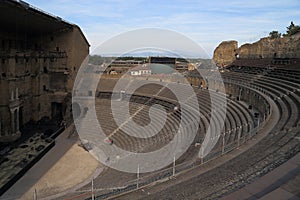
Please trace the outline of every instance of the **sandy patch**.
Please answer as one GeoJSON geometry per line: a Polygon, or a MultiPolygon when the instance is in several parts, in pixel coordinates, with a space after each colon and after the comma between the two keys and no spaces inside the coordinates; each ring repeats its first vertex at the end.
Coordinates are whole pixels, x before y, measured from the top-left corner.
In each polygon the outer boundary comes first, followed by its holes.
{"type": "Polygon", "coordinates": [[[35,188],[37,192],[38,198],[42,198],[62,192],[75,186],[83,182],[88,178],[92,176],[95,171],[100,165],[98,161],[86,151],[82,148],[75,143],[54,166],[43,176],[41,178],[36,184],[20,198],[26,200],[32,200],[35,188]]]}

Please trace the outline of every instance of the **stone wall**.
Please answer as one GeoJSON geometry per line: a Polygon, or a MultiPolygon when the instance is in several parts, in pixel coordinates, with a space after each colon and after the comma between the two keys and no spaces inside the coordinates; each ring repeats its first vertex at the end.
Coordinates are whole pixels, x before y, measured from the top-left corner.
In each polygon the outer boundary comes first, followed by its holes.
{"type": "Polygon", "coordinates": [[[238,48],[238,44],[237,41],[224,41],[215,49],[213,57],[213,61],[219,66],[226,66],[228,65],[238,58],[242,59],[271,58],[300,58],[300,33],[289,37],[285,37],[272,39],[268,37],[262,38],[258,41],[251,44],[247,43],[242,45],[238,48]]]}
{"type": "Polygon", "coordinates": [[[272,39],[268,37],[260,39],[260,40],[252,44],[245,44],[238,48],[237,52],[239,56],[239,58],[299,58],[300,56],[300,34],[297,34],[297,35],[289,37],[278,38],[272,39]]]}
{"type": "Polygon", "coordinates": [[[86,40],[79,27],[73,24],[72,28],[68,28],[54,33],[47,33],[34,37],[24,36],[24,38],[17,34],[13,34],[0,31],[0,40],[2,44],[0,51],[0,89],[1,93],[0,104],[0,142],[7,142],[17,139],[20,135],[20,127],[30,121],[37,121],[45,117],[52,118],[58,110],[61,114],[62,120],[71,121],[71,97],[73,85],[77,72],[83,61],[89,54],[89,45],[86,40]]]}
{"type": "Polygon", "coordinates": [[[236,41],[223,41],[222,43],[218,45],[218,46],[214,51],[213,60],[217,66],[224,66],[228,65],[234,61],[235,59],[236,51],[238,47],[238,42],[236,41]]]}

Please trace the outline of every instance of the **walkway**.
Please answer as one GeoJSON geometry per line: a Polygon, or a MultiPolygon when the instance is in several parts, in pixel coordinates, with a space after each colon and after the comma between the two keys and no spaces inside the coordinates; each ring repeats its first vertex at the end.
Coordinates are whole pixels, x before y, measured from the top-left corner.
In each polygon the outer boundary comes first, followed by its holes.
{"type": "Polygon", "coordinates": [[[227,196],[220,199],[223,200],[233,200],[231,199],[240,200],[275,200],[273,199],[282,200],[287,200],[285,199],[294,200],[300,200],[300,152],[298,154],[285,163],[275,169],[252,183],[227,196]]]}
{"type": "Polygon", "coordinates": [[[28,200],[26,199],[33,200],[34,189],[36,189],[37,193],[39,199],[53,195],[53,197],[58,197],[60,193],[64,195],[63,191],[69,190],[73,188],[88,179],[89,181],[96,171],[99,172],[100,164],[85,150],[77,145],[77,137],[67,138],[73,126],[69,126],[61,135],[56,138],[56,145],[21,178],[5,193],[0,198],[0,200],[13,200],[17,199],[28,200]]]}

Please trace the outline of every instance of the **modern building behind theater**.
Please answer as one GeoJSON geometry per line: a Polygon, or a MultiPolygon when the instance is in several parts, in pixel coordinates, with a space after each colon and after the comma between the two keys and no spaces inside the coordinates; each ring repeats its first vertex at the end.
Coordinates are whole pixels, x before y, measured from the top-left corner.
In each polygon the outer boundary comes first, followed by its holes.
{"type": "Polygon", "coordinates": [[[152,74],[170,74],[174,72],[175,68],[176,58],[174,57],[150,57],[148,58],[152,74]]]}
{"type": "Polygon", "coordinates": [[[71,95],[74,79],[79,68],[89,53],[89,44],[84,35],[78,26],[65,21],[59,17],[52,15],[34,7],[23,1],[3,0],[0,3],[0,11],[1,15],[0,20],[0,113],[0,142],[7,142],[16,140],[21,135],[20,128],[31,121],[36,122],[45,117],[59,122],[63,120],[67,121],[71,121],[71,95]]]}

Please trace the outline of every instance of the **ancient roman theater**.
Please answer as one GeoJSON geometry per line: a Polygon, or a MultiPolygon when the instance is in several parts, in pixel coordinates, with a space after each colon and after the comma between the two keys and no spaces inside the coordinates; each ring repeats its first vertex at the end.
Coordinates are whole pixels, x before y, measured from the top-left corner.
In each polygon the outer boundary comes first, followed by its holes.
{"type": "Polygon", "coordinates": [[[1,42],[0,85],[1,90],[0,105],[0,199],[63,199],[68,200],[93,199],[300,199],[300,33],[280,38],[263,38],[252,44],[238,45],[237,41],[224,41],[215,49],[211,66],[205,66],[191,59],[166,56],[150,56],[142,59],[121,57],[112,59],[105,64],[96,64],[89,61],[89,43],[78,26],[34,7],[22,1],[5,0],[0,2],[1,24],[0,38],[1,42]]]}

